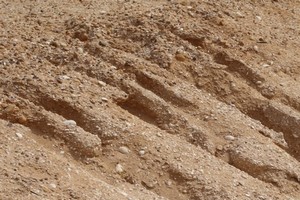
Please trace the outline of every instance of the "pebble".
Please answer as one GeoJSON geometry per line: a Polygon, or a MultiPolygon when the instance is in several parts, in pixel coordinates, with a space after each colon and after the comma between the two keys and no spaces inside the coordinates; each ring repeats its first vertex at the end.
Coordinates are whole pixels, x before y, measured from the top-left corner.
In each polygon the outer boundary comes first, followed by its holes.
{"type": "Polygon", "coordinates": [[[24,138],[23,137],[23,135],[21,133],[17,132],[16,131],[16,136],[20,139],[24,138]]]}
{"type": "Polygon", "coordinates": [[[255,45],[253,48],[257,53],[259,49],[258,50],[258,46],[255,45]]]}
{"type": "Polygon", "coordinates": [[[63,75],[59,77],[63,80],[69,80],[70,78],[70,77],[66,75],[63,75]]]}
{"type": "Polygon", "coordinates": [[[104,97],[100,99],[103,100],[101,101],[108,102],[108,99],[104,97]]]}
{"type": "Polygon", "coordinates": [[[117,173],[121,173],[124,172],[124,169],[122,165],[118,163],[116,166],[116,168],[115,168],[117,173]]]}
{"type": "Polygon", "coordinates": [[[162,134],[159,133],[155,134],[159,137],[162,137],[162,134]]]}
{"type": "Polygon", "coordinates": [[[262,17],[260,16],[256,16],[256,19],[260,21],[262,20],[262,17]]]}
{"type": "Polygon", "coordinates": [[[51,188],[55,189],[57,187],[56,184],[52,183],[50,184],[49,184],[51,188]]]}
{"type": "Polygon", "coordinates": [[[226,140],[231,141],[235,140],[235,137],[231,135],[227,135],[223,138],[226,140]]]}
{"type": "Polygon", "coordinates": [[[77,51],[82,54],[84,52],[83,48],[79,47],[78,46],[77,51]]]}
{"type": "Polygon", "coordinates": [[[175,56],[176,60],[181,61],[182,62],[186,60],[186,59],[185,55],[181,53],[177,53],[175,56]]]}
{"type": "Polygon", "coordinates": [[[269,67],[271,65],[267,64],[263,64],[262,67],[269,67]]]}
{"type": "Polygon", "coordinates": [[[237,13],[236,11],[236,15],[241,18],[245,17],[242,13],[238,11],[237,13]]]}
{"type": "Polygon", "coordinates": [[[77,125],[77,123],[73,120],[65,120],[63,123],[67,126],[73,127],[77,125]]]}
{"type": "Polygon", "coordinates": [[[155,188],[156,182],[154,181],[142,181],[142,184],[146,186],[147,188],[151,189],[155,188]]]}
{"type": "Polygon", "coordinates": [[[130,152],[129,148],[126,147],[126,146],[123,146],[119,147],[119,152],[123,153],[124,154],[129,154],[130,152]]]}
{"type": "Polygon", "coordinates": [[[215,148],[217,148],[217,150],[222,151],[223,150],[223,146],[221,145],[219,145],[215,148]]]}
{"type": "Polygon", "coordinates": [[[169,188],[172,184],[172,181],[171,180],[167,180],[169,181],[166,181],[166,184],[169,188]]]}
{"type": "Polygon", "coordinates": [[[109,46],[109,43],[105,40],[100,40],[98,44],[101,46],[109,46]]]}
{"type": "Polygon", "coordinates": [[[139,153],[140,157],[141,156],[145,155],[145,150],[140,150],[139,153]]]}
{"type": "Polygon", "coordinates": [[[106,86],[106,83],[102,81],[98,81],[98,84],[103,87],[106,86]]]}

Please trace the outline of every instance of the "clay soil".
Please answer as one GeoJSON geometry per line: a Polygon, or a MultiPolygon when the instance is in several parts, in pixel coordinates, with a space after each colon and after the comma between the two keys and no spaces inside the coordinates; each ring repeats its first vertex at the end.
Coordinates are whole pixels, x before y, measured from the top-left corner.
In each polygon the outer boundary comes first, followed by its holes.
{"type": "Polygon", "coordinates": [[[245,0],[241,1],[221,0],[151,0],[0,0],[0,199],[22,199],[26,200],[43,199],[104,199],[119,200],[123,199],[224,200],[300,200],[300,15],[300,0],[245,0]]]}

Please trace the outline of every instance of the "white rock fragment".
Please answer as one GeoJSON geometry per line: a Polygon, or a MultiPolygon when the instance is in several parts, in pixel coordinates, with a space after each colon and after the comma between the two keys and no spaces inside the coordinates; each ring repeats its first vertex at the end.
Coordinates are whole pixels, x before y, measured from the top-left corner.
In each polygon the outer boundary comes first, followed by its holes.
{"type": "Polygon", "coordinates": [[[236,12],[237,17],[244,18],[242,17],[246,17],[239,11],[236,12]]]}
{"type": "Polygon", "coordinates": [[[77,123],[73,120],[66,120],[62,123],[65,123],[63,124],[69,127],[73,127],[77,126],[77,123]]]}
{"type": "Polygon", "coordinates": [[[20,139],[24,138],[23,137],[23,135],[21,133],[17,132],[16,131],[16,136],[20,139]]]}
{"type": "Polygon", "coordinates": [[[262,17],[257,15],[256,18],[257,20],[261,21],[262,19],[262,17]]]}
{"type": "Polygon", "coordinates": [[[51,188],[56,189],[57,185],[56,187],[56,184],[52,183],[50,184],[49,184],[51,188]]]}
{"type": "Polygon", "coordinates": [[[59,77],[63,80],[69,80],[70,78],[70,77],[66,75],[63,75],[59,77]]]}
{"type": "Polygon", "coordinates": [[[120,147],[119,148],[119,152],[125,154],[129,154],[130,152],[129,148],[125,147],[127,146],[122,146],[120,147]]]}
{"type": "Polygon", "coordinates": [[[100,99],[103,100],[101,101],[108,102],[108,99],[104,97],[100,99]]]}
{"type": "Polygon", "coordinates": [[[82,54],[84,52],[83,48],[79,47],[78,46],[77,51],[82,54]]]}
{"type": "Polygon", "coordinates": [[[98,84],[103,87],[106,86],[106,83],[102,81],[98,81],[98,84]]]}
{"type": "Polygon", "coordinates": [[[139,153],[140,157],[141,156],[145,155],[145,150],[140,150],[139,153]]]}
{"type": "Polygon", "coordinates": [[[172,184],[172,181],[171,180],[167,180],[169,181],[166,181],[166,184],[169,188],[172,184]]]}
{"type": "Polygon", "coordinates": [[[117,164],[115,169],[117,173],[121,173],[124,172],[124,169],[122,165],[118,163],[119,164],[117,164]]]}
{"type": "Polygon", "coordinates": [[[226,140],[230,141],[234,141],[235,139],[235,137],[231,135],[227,135],[223,138],[226,140]]]}

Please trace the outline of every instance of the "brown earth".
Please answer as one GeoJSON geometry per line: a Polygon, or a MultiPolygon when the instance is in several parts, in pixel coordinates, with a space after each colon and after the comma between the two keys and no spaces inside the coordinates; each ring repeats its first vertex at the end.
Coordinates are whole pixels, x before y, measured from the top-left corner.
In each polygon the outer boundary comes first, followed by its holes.
{"type": "Polygon", "coordinates": [[[155,199],[260,200],[300,200],[300,6],[300,0],[246,0],[242,1],[220,0],[189,1],[185,0],[45,0],[1,0],[0,8],[0,199],[155,199]]]}

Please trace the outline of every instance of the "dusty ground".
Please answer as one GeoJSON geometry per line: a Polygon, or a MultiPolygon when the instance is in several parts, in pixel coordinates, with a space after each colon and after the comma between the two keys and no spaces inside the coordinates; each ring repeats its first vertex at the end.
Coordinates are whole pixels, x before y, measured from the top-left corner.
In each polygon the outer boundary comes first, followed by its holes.
{"type": "Polygon", "coordinates": [[[47,0],[1,0],[0,5],[0,195],[0,199],[166,199],[250,200],[300,199],[300,2],[296,0],[285,1],[275,0],[214,1],[162,0],[47,0]]]}

